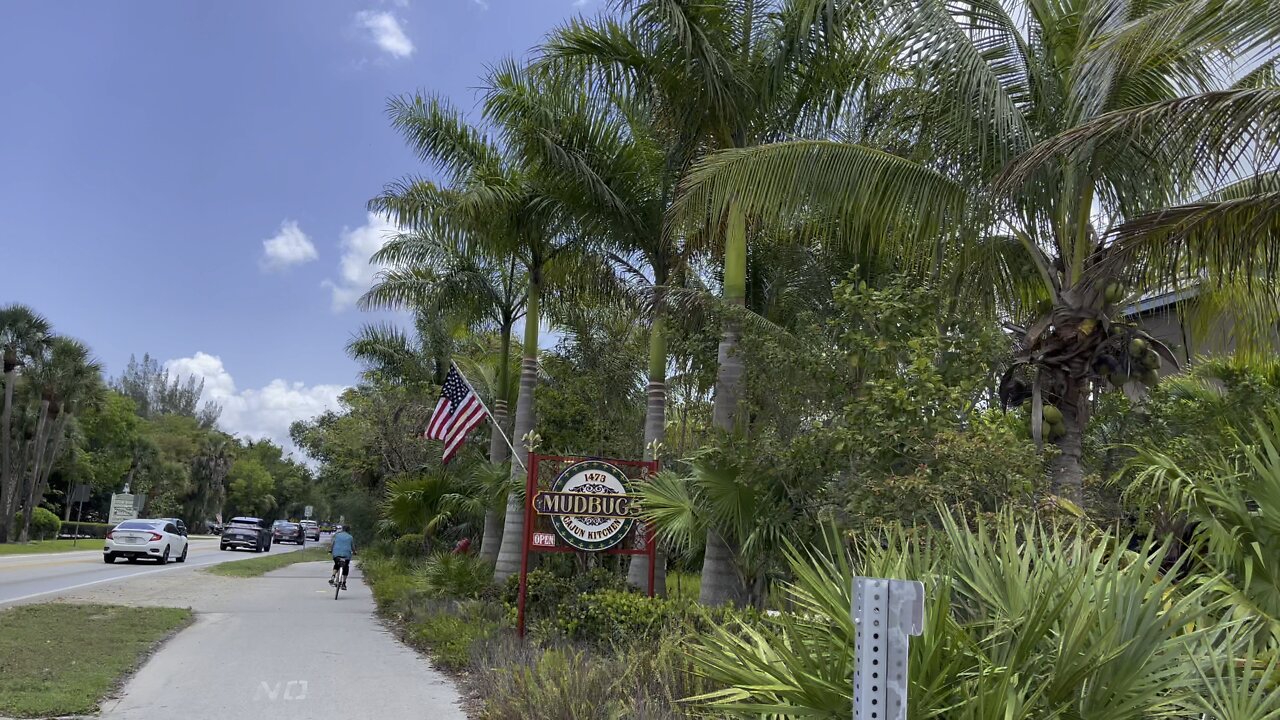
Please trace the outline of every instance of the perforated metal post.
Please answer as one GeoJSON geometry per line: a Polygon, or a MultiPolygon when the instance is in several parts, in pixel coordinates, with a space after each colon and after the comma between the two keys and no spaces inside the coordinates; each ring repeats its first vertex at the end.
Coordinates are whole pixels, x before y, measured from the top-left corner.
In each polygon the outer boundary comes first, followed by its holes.
{"type": "Polygon", "coordinates": [[[855,577],[853,587],[852,615],[855,625],[854,720],[906,720],[907,710],[909,636],[920,636],[923,630],[923,586],[920,582],[877,578],[855,577]]]}

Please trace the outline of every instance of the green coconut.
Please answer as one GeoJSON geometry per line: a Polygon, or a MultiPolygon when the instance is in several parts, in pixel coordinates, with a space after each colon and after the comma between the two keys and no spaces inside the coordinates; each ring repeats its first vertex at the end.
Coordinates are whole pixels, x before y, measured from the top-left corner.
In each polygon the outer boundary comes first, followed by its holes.
{"type": "Polygon", "coordinates": [[[1061,424],[1057,424],[1055,425],[1050,425],[1047,434],[1048,439],[1052,441],[1061,438],[1065,433],[1065,425],[1061,424]]]}
{"type": "Polygon", "coordinates": [[[1151,370],[1157,370],[1160,366],[1160,358],[1158,354],[1149,349],[1141,355],[1139,363],[1146,369],[1151,370]]]}
{"type": "Polygon", "coordinates": [[[1123,299],[1125,294],[1123,285],[1118,282],[1111,282],[1106,287],[1104,293],[1104,299],[1109,304],[1119,303],[1123,299]]]}
{"type": "Polygon", "coordinates": [[[1134,357],[1139,357],[1147,350],[1148,346],[1147,342],[1140,338],[1133,338],[1129,344],[1129,354],[1134,357]]]}
{"type": "Polygon", "coordinates": [[[1056,406],[1047,404],[1042,407],[1042,416],[1045,421],[1051,425],[1063,424],[1064,420],[1063,414],[1056,406]]]}
{"type": "Polygon", "coordinates": [[[1147,369],[1138,375],[1138,380],[1149,387],[1155,387],[1159,381],[1159,374],[1153,369],[1147,369]]]}

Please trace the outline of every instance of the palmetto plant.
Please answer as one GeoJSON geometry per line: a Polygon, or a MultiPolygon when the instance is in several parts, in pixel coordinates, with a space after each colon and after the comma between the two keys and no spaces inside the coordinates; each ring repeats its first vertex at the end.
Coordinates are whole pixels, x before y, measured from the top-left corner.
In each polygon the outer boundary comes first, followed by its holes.
{"type": "Polygon", "coordinates": [[[721,627],[690,649],[700,672],[726,689],[695,699],[710,710],[733,717],[847,717],[850,713],[855,626],[850,617],[852,576],[920,578],[926,586],[925,629],[911,644],[908,717],[970,720],[1032,718],[1192,718],[1212,707],[1209,718],[1271,718],[1275,709],[1255,701],[1257,691],[1271,692],[1254,661],[1266,653],[1249,645],[1241,628],[1217,622],[1223,609],[1206,586],[1185,587],[1159,569],[1166,550],[1147,542],[1131,553],[1115,537],[1098,537],[1021,522],[1008,515],[970,528],[949,517],[942,536],[927,542],[897,534],[859,540],[850,554],[838,541],[816,551],[792,548],[788,553],[794,579],[786,589],[795,610],[764,626],[721,627]]]}
{"type": "Polygon", "coordinates": [[[421,533],[428,544],[439,541],[443,532],[484,514],[484,502],[468,492],[465,484],[459,474],[442,468],[425,468],[417,473],[399,477],[388,482],[381,508],[383,529],[400,533],[421,533]]]}
{"type": "Polygon", "coordinates": [[[1185,468],[1156,448],[1141,448],[1131,464],[1134,480],[1128,491],[1133,495],[1166,501],[1191,518],[1195,547],[1212,576],[1206,580],[1214,588],[1225,593],[1242,616],[1264,618],[1274,643],[1280,644],[1280,412],[1272,410],[1265,418],[1257,419],[1251,432],[1243,433],[1233,451],[1208,460],[1207,467],[1193,470],[1185,468]]]}
{"type": "Polygon", "coordinates": [[[1280,19],[1270,3],[1202,1],[1117,3],[1107,0],[999,3],[924,0],[887,6],[871,33],[856,34],[896,60],[870,84],[864,71],[846,80],[861,90],[840,120],[847,126],[837,135],[730,150],[713,155],[691,172],[681,212],[696,217],[733,207],[771,222],[805,220],[826,236],[897,251],[906,267],[957,274],[961,297],[1005,319],[1021,341],[1002,391],[1010,405],[1032,400],[1035,433],[1049,428],[1060,449],[1051,469],[1060,492],[1078,497],[1082,478],[1080,438],[1091,392],[1107,383],[1154,382],[1156,368],[1174,359],[1165,349],[1122,321],[1124,308],[1143,293],[1227,280],[1254,314],[1275,318],[1274,294],[1265,282],[1242,282],[1280,270],[1280,257],[1268,248],[1277,226],[1276,149],[1280,92],[1274,85],[1274,43],[1280,19]]]}

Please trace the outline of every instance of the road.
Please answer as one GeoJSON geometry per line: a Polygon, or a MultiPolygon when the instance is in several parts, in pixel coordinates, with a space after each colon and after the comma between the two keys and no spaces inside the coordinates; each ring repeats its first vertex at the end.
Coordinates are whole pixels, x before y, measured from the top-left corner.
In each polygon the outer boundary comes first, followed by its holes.
{"type": "MultiPolygon", "coordinates": [[[[35,555],[0,556],[0,607],[27,601],[38,601],[66,592],[94,586],[134,576],[173,572],[187,568],[200,567],[261,556],[250,552],[220,551],[217,538],[192,540],[187,561],[183,563],[172,562],[162,567],[150,562],[127,563],[122,561],[109,565],[103,562],[100,541],[91,540],[84,542],[88,550],[35,555]]],[[[299,548],[291,545],[273,545],[270,553],[289,552],[299,548]]]]}

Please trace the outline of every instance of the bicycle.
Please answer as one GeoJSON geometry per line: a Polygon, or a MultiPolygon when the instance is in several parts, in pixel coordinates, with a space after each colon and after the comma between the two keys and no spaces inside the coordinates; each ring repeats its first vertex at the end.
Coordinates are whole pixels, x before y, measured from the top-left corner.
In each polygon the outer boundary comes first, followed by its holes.
{"type": "Polygon", "coordinates": [[[335,600],[337,600],[341,591],[345,588],[345,577],[342,572],[344,571],[349,575],[350,558],[345,558],[344,563],[340,565],[335,561],[334,568],[329,583],[335,587],[335,600]]]}

